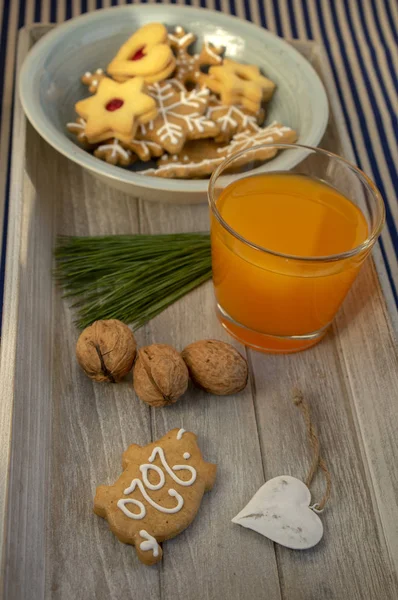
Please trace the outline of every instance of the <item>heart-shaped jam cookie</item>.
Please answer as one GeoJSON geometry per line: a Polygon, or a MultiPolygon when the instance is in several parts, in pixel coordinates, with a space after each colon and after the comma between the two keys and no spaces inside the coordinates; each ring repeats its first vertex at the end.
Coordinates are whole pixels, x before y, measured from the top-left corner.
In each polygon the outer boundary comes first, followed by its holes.
{"type": "Polygon", "coordinates": [[[166,28],[161,23],[150,23],[142,27],[136,32],[122,45],[117,54],[108,66],[107,71],[115,80],[122,81],[137,76],[143,77],[146,82],[151,83],[166,79],[172,73],[175,68],[176,63],[174,55],[169,45],[168,34],[166,28]]]}

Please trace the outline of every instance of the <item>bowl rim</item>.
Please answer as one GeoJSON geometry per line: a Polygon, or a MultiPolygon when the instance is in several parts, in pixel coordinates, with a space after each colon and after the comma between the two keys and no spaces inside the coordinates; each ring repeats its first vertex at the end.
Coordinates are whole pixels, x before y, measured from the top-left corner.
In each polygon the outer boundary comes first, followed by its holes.
{"type": "MultiPolygon", "coordinates": [[[[197,180],[150,177],[101,161],[75,143],[48,121],[43,109],[27,99],[35,97],[33,79],[30,75],[34,66],[42,63],[55,40],[73,30],[81,23],[102,19],[104,14],[115,13],[153,13],[155,19],[158,4],[116,6],[97,10],[76,17],[58,26],[46,34],[31,48],[22,65],[18,79],[18,90],[21,103],[27,118],[43,139],[64,156],[99,176],[120,183],[156,191],[206,193],[209,181],[208,179],[197,180]]],[[[187,6],[167,5],[168,11],[176,13],[182,9],[199,18],[205,15],[215,15],[225,23],[224,27],[228,30],[228,23],[239,23],[247,33],[259,38],[271,38],[284,47],[288,46],[291,54],[316,87],[315,92],[322,107],[322,118],[317,125],[317,130],[310,130],[310,139],[306,141],[306,145],[317,146],[323,137],[329,119],[329,107],[325,89],[317,73],[310,63],[292,46],[284,39],[257,25],[233,15],[227,15],[211,9],[187,6]]],[[[296,162],[291,165],[287,165],[283,168],[292,168],[296,162]]]]}

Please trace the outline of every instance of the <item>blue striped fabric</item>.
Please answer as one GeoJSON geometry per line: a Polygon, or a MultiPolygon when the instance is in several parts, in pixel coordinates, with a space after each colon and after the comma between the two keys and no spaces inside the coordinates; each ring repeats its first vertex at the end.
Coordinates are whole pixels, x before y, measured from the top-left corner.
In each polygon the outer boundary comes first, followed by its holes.
{"type": "MultiPolygon", "coordinates": [[[[251,21],[283,37],[316,40],[324,44],[330,62],[346,124],[351,140],[357,164],[375,181],[386,202],[387,224],[379,242],[380,256],[379,269],[386,273],[381,277],[385,293],[390,299],[389,308],[398,308],[398,172],[398,2],[394,0],[171,0],[141,0],[141,2],[181,4],[203,7],[232,14],[251,21]]],[[[12,147],[11,133],[13,94],[15,79],[14,69],[17,33],[20,27],[35,22],[59,23],[85,12],[120,4],[132,4],[131,0],[23,0],[0,0],[0,200],[0,225],[3,229],[0,274],[0,307],[3,295],[9,188],[10,158],[12,147]]]]}

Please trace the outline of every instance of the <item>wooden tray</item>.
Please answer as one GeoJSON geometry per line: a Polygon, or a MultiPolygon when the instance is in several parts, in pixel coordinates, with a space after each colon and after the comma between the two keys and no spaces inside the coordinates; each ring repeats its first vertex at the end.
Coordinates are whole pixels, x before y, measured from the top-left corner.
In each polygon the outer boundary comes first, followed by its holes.
{"type": "MultiPolygon", "coordinates": [[[[312,599],[391,600],[398,598],[398,475],[398,376],[396,346],[373,262],[369,260],[325,341],[310,351],[291,356],[266,356],[246,350],[251,369],[251,386],[235,397],[216,398],[197,391],[167,409],[151,409],[135,398],[130,380],[118,385],[95,385],[79,370],[73,353],[77,335],[71,312],[51,279],[52,255],[56,234],[86,235],[204,230],[208,227],[207,206],[173,207],[140,202],[103,186],[48,146],[26,122],[17,99],[15,116],[11,208],[8,247],[6,292],[2,348],[0,404],[0,535],[3,540],[4,599],[113,599],[308,600],[312,599]],[[119,475],[121,454],[129,443],[148,444],[172,427],[196,430],[205,458],[218,464],[218,478],[214,491],[206,495],[196,519],[186,532],[164,545],[164,561],[152,569],[139,564],[133,549],[116,541],[104,521],[91,513],[96,484],[111,482],[119,475]],[[231,523],[231,518],[242,508],[266,479],[282,474],[304,477],[310,459],[303,424],[291,401],[291,389],[297,382],[311,405],[333,481],[333,496],[322,518],[326,536],[317,548],[302,553],[277,546],[259,535],[231,523]]],[[[211,283],[185,297],[138,332],[139,343],[165,342],[180,348],[191,341],[207,337],[225,337],[214,315],[211,283]]],[[[325,55],[317,44],[295,42],[295,46],[309,59],[326,83],[333,111],[323,146],[351,158],[325,55]]],[[[37,25],[19,34],[19,65],[30,46],[49,29],[37,25]]],[[[313,489],[315,501],[323,491],[321,477],[313,489]]]]}

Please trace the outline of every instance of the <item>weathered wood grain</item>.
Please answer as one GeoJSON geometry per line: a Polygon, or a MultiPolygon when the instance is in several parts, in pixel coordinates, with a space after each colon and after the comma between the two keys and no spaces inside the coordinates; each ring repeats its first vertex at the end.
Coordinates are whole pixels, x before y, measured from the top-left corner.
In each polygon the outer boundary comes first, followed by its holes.
{"type": "MultiPolygon", "coordinates": [[[[263,471],[251,392],[250,387],[235,397],[216,397],[192,388],[187,396],[167,410],[152,409],[153,428],[155,439],[176,426],[197,432],[205,457],[218,464],[218,477],[214,490],[204,498],[199,516],[185,533],[165,546],[162,576],[162,598],[172,600],[176,596],[188,600],[197,598],[199,593],[205,598],[227,598],[231,600],[247,597],[255,600],[264,598],[266,588],[268,600],[281,599],[273,544],[257,536],[252,538],[245,536],[230,521],[245,503],[247,495],[252,496],[263,482],[263,471]]],[[[181,350],[192,341],[209,338],[231,340],[224,332],[215,315],[212,286],[210,282],[170,307],[146,326],[148,342],[168,343],[181,350]]],[[[140,203],[140,219],[142,230],[147,233],[208,230],[209,224],[208,208],[203,205],[182,212],[181,207],[140,203]]],[[[237,347],[245,355],[244,347],[237,347]]]]}
{"type": "MultiPolygon", "coordinates": [[[[93,235],[114,233],[187,231],[208,229],[207,206],[167,206],[140,202],[107,188],[50,148],[29,125],[25,141],[25,121],[17,104],[15,131],[22,154],[14,154],[5,326],[2,343],[0,422],[0,493],[0,528],[5,514],[5,484],[10,456],[10,421],[13,408],[13,420],[4,567],[4,599],[20,600],[29,598],[67,600],[71,598],[176,600],[207,599],[332,600],[394,600],[398,595],[398,511],[397,440],[398,428],[398,378],[396,346],[381,290],[372,263],[368,262],[325,341],[305,353],[287,356],[265,356],[248,351],[252,385],[236,397],[218,398],[193,389],[174,406],[152,410],[134,396],[130,379],[119,385],[92,384],[80,371],[74,358],[74,345],[78,334],[73,325],[73,314],[51,280],[53,240],[57,234],[93,235]],[[130,442],[145,444],[177,425],[197,432],[205,459],[218,463],[219,471],[215,489],[205,496],[197,518],[184,534],[164,544],[164,559],[157,567],[147,568],[138,563],[133,548],[119,543],[109,531],[106,522],[91,513],[95,485],[113,481],[120,471],[121,452],[130,442]],[[333,479],[333,495],[323,516],[326,537],[316,549],[300,553],[276,546],[252,531],[229,522],[267,478],[284,473],[304,477],[310,459],[301,416],[290,400],[291,388],[299,383],[310,403],[333,479]]],[[[155,342],[169,343],[180,349],[193,340],[208,337],[226,338],[214,315],[210,282],[176,303],[136,334],[140,345],[155,342]]],[[[334,113],[322,146],[351,158],[340,112],[331,98],[334,113]]],[[[333,82],[316,44],[296,44],[328,81],[329,90],[333,82]]],[[[21,35],[20,57],[46,30],[41,27],[21,35]]],[[[322,492],[322,480],[318,478],[313,486],[314,501],[322,492]]]]}

